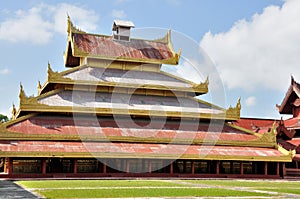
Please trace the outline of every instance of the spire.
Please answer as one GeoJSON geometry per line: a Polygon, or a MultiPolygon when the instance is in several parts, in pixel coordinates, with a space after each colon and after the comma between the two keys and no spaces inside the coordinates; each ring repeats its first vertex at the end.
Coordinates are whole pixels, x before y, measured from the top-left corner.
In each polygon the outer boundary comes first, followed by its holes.
{"type": "Polygon", "coordinates": [[[52,69],[51,68],[50,62],[48,60],[48,65],[47,69],[48,79],[49,80],[53,73],[54,73],[52,69]]]}
{"type": "Polygon", "coordinates": [[[40,81],[38,81],[37,90],[38,88],[38,95],[39,95],[42,88],[40,81]]]}
{"type": "Polygon", "coordinates": [[[16,108],[13,102],[12,107],[12,119],[16,119],[16,112],[17,114],[16,108]]]}
{"type": "Polygon", "coordinates": [[[20,88],[19,95],[20,101],[21,103],[22,99],[27,98],[27,97],[25,93],[22,85],[20,81],[20,88]]]}

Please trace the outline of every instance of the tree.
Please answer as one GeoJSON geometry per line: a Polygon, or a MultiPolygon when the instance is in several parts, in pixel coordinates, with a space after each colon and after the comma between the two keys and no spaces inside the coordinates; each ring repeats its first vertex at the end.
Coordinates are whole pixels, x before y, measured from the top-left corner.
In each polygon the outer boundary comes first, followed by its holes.
{"type": "Polygon", "coordinates": [[[0,114],[0,122],[3,123],[9,121],[9,118],[5,115],[0,114]]]}

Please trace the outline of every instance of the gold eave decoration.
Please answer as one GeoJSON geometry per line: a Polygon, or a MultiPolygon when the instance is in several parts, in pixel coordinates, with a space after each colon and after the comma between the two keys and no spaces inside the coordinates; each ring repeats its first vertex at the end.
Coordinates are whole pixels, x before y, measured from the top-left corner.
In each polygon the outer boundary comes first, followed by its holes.
{"type": "Polygon", "coordinates": [[[25,94],[22,84],[20,84],[19,101],[20,99],[20,109],[24,106],[28,104],[36,104],[38,103],[36,98],[32,96],[29,97],[25,94]]]}
{"type": "Polygon", "coordinates": [[[67,21],[67,31],[68,35],[71,35],[73,33],[87,33],[74,26],[71,20],[69,15],[68,14],[67,21]]]}
{"type": "Polygon", "coordinates": [[[235,107],[230,106],[226,111],[226,118],[233,120],[237,120],[240,119],[240,113],[241,107],[240,98],[239,98],[235,107]]]}
{"type": "Polygon", "coordinates": [[[151,153],[126,153],[114,152],[110,153],[104,152],[68,152],[34,151],[29,151],[25,152],[19,151],[0,151],[0,156],[3,157],[49,157],[72,158],[116,158],[114,157],[123,158],[132,158],[153,159],[151,158],[160,159],[187,159],[194,160],[192,159],[199,160],[225,160],[248,161],[259,161],[282,162],[290,162],[292,161],[289,155],[284,155],[275,157],[271,156],[245,156],[239,155],[241,156],[233,155],[208,155],[210,154],[204,156],[200,154],[173,154],[151,153]]]}
{"type": "Polygon", "coordinates": [[[205,81],[206,82],[203,82],[198,84],[194,84],[193,87],[194,90],[197,94],[197,92],[204,93],[208,93],[208,89],[209,81],[208,76],[205,81]]]}

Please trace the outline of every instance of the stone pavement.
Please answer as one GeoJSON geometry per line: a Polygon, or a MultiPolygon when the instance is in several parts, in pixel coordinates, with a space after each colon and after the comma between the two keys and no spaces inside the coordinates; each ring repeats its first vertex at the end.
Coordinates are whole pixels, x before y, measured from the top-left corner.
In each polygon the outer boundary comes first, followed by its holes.
{"type": "Polygon", "coordinates": [[[18,185],[13,182],[15,181],[4,180],[0,180],[0,199],[21,199],[37,199],[41,197],[39,197],[26,190],[18,185]]]}

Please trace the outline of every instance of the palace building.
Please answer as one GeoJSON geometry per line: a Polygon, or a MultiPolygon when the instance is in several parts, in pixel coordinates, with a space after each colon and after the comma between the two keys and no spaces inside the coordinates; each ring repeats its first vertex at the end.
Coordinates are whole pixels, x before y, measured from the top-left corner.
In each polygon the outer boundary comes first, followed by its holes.
{"type": "Polygon", "coordinates": [[[38,83],[38,94],[34,96],[27,96],[21,84],[19,93],[20,103],[18,110],[14,107],[12,120],[0,125],[0,157],[2,161],[3,177],[11,178],[20,177],[165,177],[211,177],[274,178],[284,177],[286,164],[291,164],[295,151],[285,149],[276,143],[276,125],[263,132],[256,132],[234,124],[240,119],[241,104],[239,99],[236,106],[226,109],[201,100],[201,95],[208,93],[208,80],[198,84],[170,74],[161,70],[162,65],[177,65],[180,61],[180,52],[175,52],[171,40],[171,30],[163,38],[151,40],[132,38],[130,33],[134,26],[133,22],[114,20],[112,35],[104,35],[87,33],[74,26],[68,16],[68,37],[64,59],[66,70],[61,72],[54,72],[48,63],[48,75],[44,84],[38,83]]]}
{"type": "Polygon", "coordinates": [[[296,153],[294,157],[292,162],[286,164],[286,175],[293,177],[300,177],[300,84],[295,81],[293,77],[291,77],[291,83],[281,104],[277,106],[279,113],[282,114],[291,115],[291,117],[285,120],[281,119],[278,123],[277,132],[277,142],[281,145],[288,150],[295,150],[296,153]]]}

